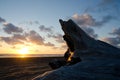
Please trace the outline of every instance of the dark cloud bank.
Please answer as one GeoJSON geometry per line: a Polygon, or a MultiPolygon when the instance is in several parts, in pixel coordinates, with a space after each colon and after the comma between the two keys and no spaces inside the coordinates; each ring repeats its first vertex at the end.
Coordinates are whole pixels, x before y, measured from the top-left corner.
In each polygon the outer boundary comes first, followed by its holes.
{"type": "Polygon", "coordinates": [[[23,29],[14,25],[11,23],[5,23],[3,24],[4,26],[3,30],[7,33],[9,34],[16,33],[22,33],[23,31],[23,29]]]}
{"type": "MultiPolygon", "coordinates": [[[[26,42],[31,42],[37,45],[41,45],[55,47],[55,45],[53,43],[49,42],[45,43],[46,40],[38,33],[37,32],[33,30],[26,32],[21,28],[11,23],[7,23],[6,20],[0,17],[0,23],[2,23],[4,27],[3,26],[3,31],[8,34],[10,34],[12,35],[8,37],[2,36],[1,35],[0,40],[5,42],[6,43],[10,45],[23,44],[26,42]]],[[[73,15],[72,18],[83,30],[91,36],[95,38],[99,37],[97,36],[99,35],[95,33],[94,29],[95,27],[98,28],[98,27],[100,28],[107,23],[112,20],[116,18],[114,17],[109,15],[105,16],[102,17],[100,21],[98,21],[91,15],[86,13],[81,15],[75,14],[73,15]]],[[[55,34],[53,28],[51,27],[47,27],[43,25],[41,25],[37,28],[39,28],[39,31],[43,32],[48,35],[47,36],[48,38],[52,38],[57,42],[61,44],[65,43],[63,39],[63,35],[59,34],[60,33],[55,34]]],[[[119,46],[120,42],[120,28],[116,29],[115,29],[109,34],[116,36],[112,38],[112,37],[107,38],[107,37],[103,39],[102,40],[107,42],[113,45],[118,46],[119,46]]],[[[62,47],[67,47],[64,45],[62,45],[62,47]]]]}
{"type": "MultiPolygon", "coordinates": [[[[8,37],[4,36],[0,36],[0,41],[2,41],[8,44],[13,46],[14,45],[21,44],[25,44],[26,42],[30,43],[29,42],[37,45],[41,45],[54,47],[55,45],[53,43],[49,42],[46,43],[45,40],[40,34],[33,30],[31,30],[27,32],[26,32],[21,28],[17,26],[15,26],[15,25],[11,23],[7,23],[6,20],[0,17],[0,23],[4,24],[3,25],[3,28],[2,28],[4,32],[11,35],[12,36],[6,36],[8,37]]],[[[47,32],[51,33],[52,31],[52,29],[50,28],[48,28],[44,26],[41,26],[39,27],[40,31],[47,32]]]]}

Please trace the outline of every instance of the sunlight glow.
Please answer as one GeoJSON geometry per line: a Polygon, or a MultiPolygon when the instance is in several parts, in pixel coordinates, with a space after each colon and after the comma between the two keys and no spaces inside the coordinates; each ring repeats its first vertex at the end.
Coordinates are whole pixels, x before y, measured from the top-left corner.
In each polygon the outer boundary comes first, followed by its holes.
{"type": "Polygon", "coordinates": [[[18,53],[23,54],[28,54],[29,50],[29,49],[25,47],[26,48],[23,48],[19,50],[18,49],[18,53]]]}
{"type": "Polygon", "coordinates": [[[70,52],[71,55],[69,57],[67,61],[71,61],[71,59],[74,53],[72,52],[70,52]]]}
{"type": "Polygon", "coordinates": [[[20,58],[25,58],[27,56],[23,54],[23,55],[20,56],[20,58]]]}

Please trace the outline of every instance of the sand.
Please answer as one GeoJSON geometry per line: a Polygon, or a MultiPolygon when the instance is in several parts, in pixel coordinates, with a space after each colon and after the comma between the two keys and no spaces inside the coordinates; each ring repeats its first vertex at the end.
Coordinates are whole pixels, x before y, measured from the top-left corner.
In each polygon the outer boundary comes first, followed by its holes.
{"type": "Polygon", "coordinates": [[[54,59],[61,59],[61,57],[36,57],[32,58],[32,57],[30,58],[0,58],[0,80],[30,80],[36,76],[37,76],[47,71],[50,71],[51,69],[48,64],[49,62],[50,61],[54,59]]]}

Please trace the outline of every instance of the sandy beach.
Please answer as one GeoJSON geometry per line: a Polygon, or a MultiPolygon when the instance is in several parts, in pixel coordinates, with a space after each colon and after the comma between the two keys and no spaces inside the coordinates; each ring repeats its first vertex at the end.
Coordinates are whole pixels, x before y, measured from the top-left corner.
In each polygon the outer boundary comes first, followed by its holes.
{"type": "Polygon", "coordinates": [[[57,59],[61,59],[61,57],[32,57],[28,58],[0,58],[0,80],[30,80],[36,76],[37,76],[47,71],[51,70],[51,69],[48,64],[49,62],[50,61],[57,58],[57,59]]]}

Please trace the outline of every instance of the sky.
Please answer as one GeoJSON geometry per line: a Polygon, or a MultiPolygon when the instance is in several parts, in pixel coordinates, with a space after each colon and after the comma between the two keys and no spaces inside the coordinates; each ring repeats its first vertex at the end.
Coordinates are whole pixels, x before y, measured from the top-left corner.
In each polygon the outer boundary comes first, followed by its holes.
{"type": "Polygon", "coordinates": [[[67,48],[65,42],[62,37],[64,34],[61,28],[59,21],[59,19],[67,20],[71,19],[77,24],[87,33],[92,37],[106,42],[110,44],[119,48],[120,48],[120,15],[119,17],[120,11],[120,0],[0,0],[0,54],[8,54],[19,53],[20,50],[28,49],[29,53],[32,54],[64,54],[67,48]]]}

